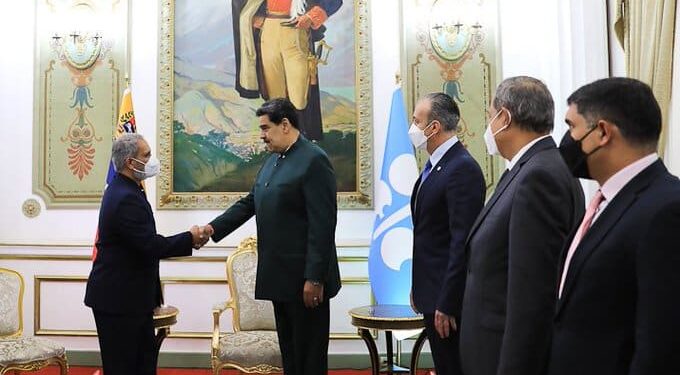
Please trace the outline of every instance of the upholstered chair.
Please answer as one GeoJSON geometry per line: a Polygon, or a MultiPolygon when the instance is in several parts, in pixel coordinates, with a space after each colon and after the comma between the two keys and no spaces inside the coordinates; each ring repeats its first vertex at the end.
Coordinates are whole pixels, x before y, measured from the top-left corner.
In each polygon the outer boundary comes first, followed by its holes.
{"type": "Polygon", "coordinates": [[[226,267],[228,284],[231,296],[231,300],[214,305],[212,313],[214,322],[212,341],[211,362],[214,375],[218,375],[223,368],[233,368],[245,373],[257,373],[262,374],[282,372],[282,362],[276,329],[272,302],[255,300],[254,296],[257,261],[257,243],[255,237],[250,237],[241,242],[237,250],[228,257],[226,267]],[[233,332],[221,333],[219,324],[220,316],[228,309],[232,309],[233,332]]]}
{"type": "Polygon", "coordinates": [[[0,375],[13,372],[38,370],[56,363],[60,368],[61,375],[66,375],[69,371],[64,347],[51,340],[40,338],[22,336],[23,325],[22,312],[22,303],[24,288],[24,280],[20,274],[12,270],[0,268],[0,375]]]}

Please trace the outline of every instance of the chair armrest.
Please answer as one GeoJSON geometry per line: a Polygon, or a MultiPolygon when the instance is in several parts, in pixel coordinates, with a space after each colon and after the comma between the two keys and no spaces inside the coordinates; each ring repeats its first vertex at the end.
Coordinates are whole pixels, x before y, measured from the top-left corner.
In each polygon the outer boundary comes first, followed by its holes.
{"type": "Polygon", "coordinates": [[[217,356],[219,348],[220,330],[220,325],[219,323],[220,317],[228,308],[234,310],[234,304],[233,300],[219,302],[214,305],[212,310],[213,318],[213,330],[211,346],[212,355],[213,357],[217,356]]]}
{"type": "Polygon", "coordinates": [[[213,313],[215,312],[219,312],[219,314],[223,313],[226,309],[231,308],[232,308],[231,304],[232,302],[230,299],[229,301],[225,301],[217,303],[213,306],[213,313]]]}

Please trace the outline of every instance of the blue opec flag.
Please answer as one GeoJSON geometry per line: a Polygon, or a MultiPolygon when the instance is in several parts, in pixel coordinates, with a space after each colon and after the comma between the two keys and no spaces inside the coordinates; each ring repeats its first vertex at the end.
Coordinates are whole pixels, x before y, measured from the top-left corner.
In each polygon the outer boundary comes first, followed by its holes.
{"type": "Polygon", "coordinates": [[[370,283],[377,303],[408,305],[411,286],[411,277],[413,234],[413,227],[410,208],[410,199],[413,187],[419,175],[413,148],[408,136],[408,123],[401,89],[397,89],[393,95],[380,180],[376,187],[376,214],[368,262],[370,283]]]}

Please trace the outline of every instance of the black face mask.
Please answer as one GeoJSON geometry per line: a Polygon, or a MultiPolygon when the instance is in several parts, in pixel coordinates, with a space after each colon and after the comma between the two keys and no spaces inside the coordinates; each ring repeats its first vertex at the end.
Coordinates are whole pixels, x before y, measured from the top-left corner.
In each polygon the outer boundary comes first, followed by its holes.
{"type": "Polygon", "coordinates": [[[599,145],[595,150],[587,154],[581,148],[582,141],[597,127],[595,126],[588,131],[585,135],[578,140],[575,140],[571,135],[570,131],[567,131],[560,142],[559,150],[561,155],[574,177],[588,179],[592,179],[588,167],[586,160],[588,156],[592,154],[599,149],[599,145]]]}

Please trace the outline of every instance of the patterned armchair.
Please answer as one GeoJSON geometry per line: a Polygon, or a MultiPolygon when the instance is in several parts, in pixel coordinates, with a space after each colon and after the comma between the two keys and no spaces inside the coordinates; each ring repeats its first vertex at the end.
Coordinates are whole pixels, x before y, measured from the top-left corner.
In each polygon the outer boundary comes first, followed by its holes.
{"type": "Polygon", "coordinates": [[[255,373],[264,374],[276,372],[282,372],[282,362],[274,318],[273,305],[268,301],[259,301],[254,299],[255,281],[257,262],[257,243],[255,237],[250,237],[241,242],[237,250],[227,258],[226,273],[231,296],[229,301],[216,304],[212,310],[214,323],[212,341],[211,362],[214,375],[218,375],[223,368],[234,368],[246,373],[255,373]],[[233,332],[225,333],[220,332],[219,322],[221,314],[228,309],[233,309],[233,332]]]}
{"type": "Polygon", "coordinates": [[[68,371],[68,366],[64,348],[51,340],[31,337],[22,337],[23,324],[22,315],[22,303],[24,287],[24,280],[20,274],[8,269],[0,268],[0,375],[11,372],[28,371],[35,371],[56,363],[60,367],[60,375],[66,375],[68,371]]]}

